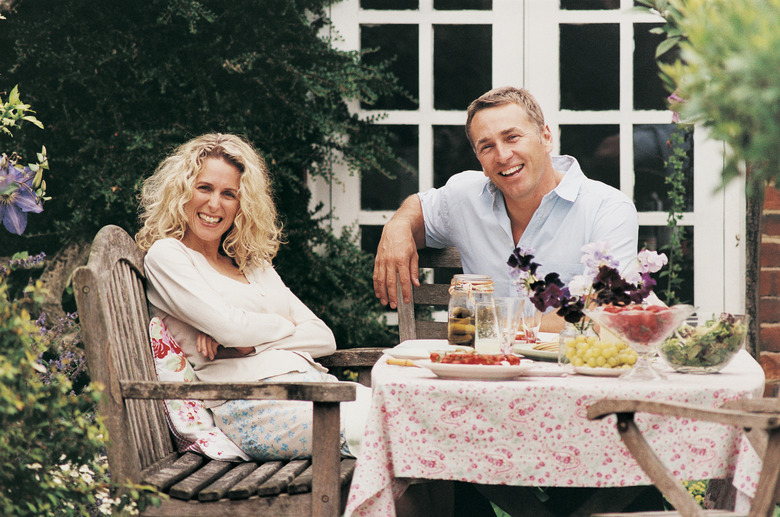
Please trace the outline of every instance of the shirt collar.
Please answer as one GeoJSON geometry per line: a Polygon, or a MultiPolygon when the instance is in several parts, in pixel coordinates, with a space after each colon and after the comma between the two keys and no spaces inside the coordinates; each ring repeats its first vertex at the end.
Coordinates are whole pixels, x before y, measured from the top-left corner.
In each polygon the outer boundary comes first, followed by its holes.
{"type": "Polygon", "coordinates": [[[563,199],[572,202],[576,200],[581,185],[586,178],[580,167],[576,159],[567,155],[552,157],[553,168],[564,174],[560,182],[553,192],[563,199]]]}
{"type": "MultiPolygon", "coordinates": [[[[563,199],[571,202],[575,201],[585,176],[580,167],[576,159],[567,155],[552,157],[553,168],[558,171],[563,173],[564,175],[557,187],[552,191],[557,195],[563,199]]],[[[501,192],[486,176],[486,180],[482,194],[490,195],[495,200],[496,196],[501,192]]]]}

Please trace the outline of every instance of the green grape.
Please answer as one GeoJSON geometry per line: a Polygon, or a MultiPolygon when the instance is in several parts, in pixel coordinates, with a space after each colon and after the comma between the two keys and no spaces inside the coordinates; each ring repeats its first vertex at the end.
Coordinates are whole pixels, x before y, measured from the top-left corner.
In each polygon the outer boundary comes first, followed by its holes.
{"type": "Polygon", "coordinates": [[[565,355],[573,366],[577,367],[584,366],[604,368],[630,368],[637,361],[637,353],[623,342],[603,341],[595,336],[578,335],[565,341],[565,355]]]}

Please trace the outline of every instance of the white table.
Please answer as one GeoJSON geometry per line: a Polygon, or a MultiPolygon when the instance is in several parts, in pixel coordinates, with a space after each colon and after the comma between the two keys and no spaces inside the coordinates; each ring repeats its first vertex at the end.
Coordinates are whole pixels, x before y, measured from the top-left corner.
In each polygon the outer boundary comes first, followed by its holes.
{"type": "MultiPolygon", "coordinates": [[[[590,402],[606,397],[641,398],[682,402],[715,407],[729,400],[762,396],[765,376],[759,364],[743,350],[727,368],[715,375],[676,374],[669,370],[667,381],[627,382],[617,378],[571,375],[564,377],[524,377],[507,381],[472,381],[440,379],[427,369],[387,365],[383,356],[372,370],[373,399],[364,439],[350,491],[346,515],[380,516],[395,515],[394,501],[413,478],[453,480],[482,484],[573,487],[614,487],[652,484],[623,445],[616,430],[614,416],[598,421],[587,420],[586,411],[590,402]]],[[[647,440],[681,480],[720,478],[734,475],[739,461],[741,475],[735,476],[735,486],[751,495],[761,466],[737,428],[645,414],[636,419],[647,440]]]]}

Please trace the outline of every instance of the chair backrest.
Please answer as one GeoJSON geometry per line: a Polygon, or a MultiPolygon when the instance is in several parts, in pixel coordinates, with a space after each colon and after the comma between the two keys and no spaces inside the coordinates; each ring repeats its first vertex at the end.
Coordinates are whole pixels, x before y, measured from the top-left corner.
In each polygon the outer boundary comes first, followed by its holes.
{"type": "Polygon", "coordinates": [[[175,451],[163,410],[162,401],[124,400],[118,380],[156,380],[155,372],[148,332],[150,318],[146,299],[143,260],[144,254],[124,230],[116,226],[106,226],[99,231],[93,242],[87,265],[77,269],[74,275],[74,288],[91,380],[104,384],[105,391],[98,409],[105,418],[109,436],[107,450],[113,478],[139,482],[141,470],[175,451]]]}
{"type": "Polygon", "coordinates": [[[421,312],[427,315],[429,311],[420,311],[415,308],[429,307],[434,310],[441,309],[446,309],[449,301],[449,290],[450,281],[453,275],[462,272],[461,259],[456,247],[441,248],[425,248],[418,251],[419,257],[418,265],[420,269],[427,268],[433,268],[433,283],[423,283],[418,287],[413,286],[411,299],[409,303],[404,303],[399,282],[397,283],[398,303],[399,337],[401,341],[412,339],[443,339],[447,337],[447,323],[420,318],[421,312]]]}

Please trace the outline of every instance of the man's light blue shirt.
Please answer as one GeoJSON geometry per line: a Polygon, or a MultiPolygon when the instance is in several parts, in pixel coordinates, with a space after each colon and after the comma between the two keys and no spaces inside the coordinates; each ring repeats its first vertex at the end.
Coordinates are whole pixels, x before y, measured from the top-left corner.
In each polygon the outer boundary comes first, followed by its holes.
{"type": "Polygon", "coordinates": [[[557,272],[565,284],[575,275],[585,272],[581,260],[583,246],[595,241],[608,241],[613,255],[623,267],[637,255],[638,221],[636,209],[630,198],[618,190],[601,182],[589,179],[583,173],[577,161],[569,156],[553,157],[553,168],[565,174],[558,186],[544,197],[518,243],[514,242],[503,195],[481,171],[466,171],[452,176],[443,187],[419,193],[424,215],[426,246],[436,248],[454,246],[459,250],[465,273],[488,274],[494,279],[497,296],[509,296],[516,293],[514,285],[510,285],[509,269],[507,261],[516,246],[534,251],[535,261],[540,264],[539,273],[557,272]]]}

